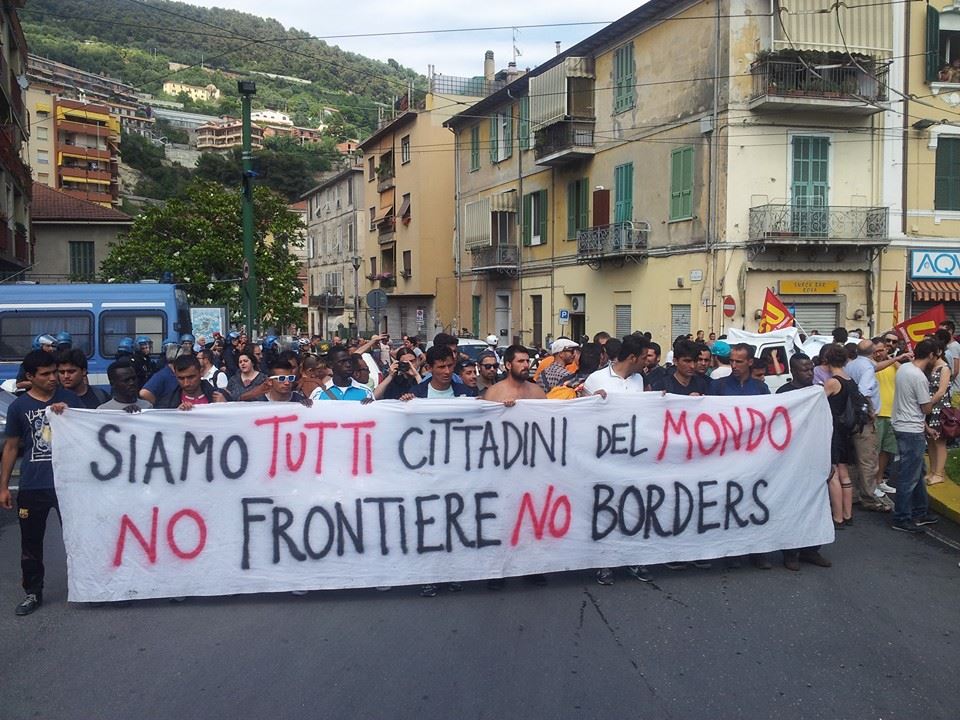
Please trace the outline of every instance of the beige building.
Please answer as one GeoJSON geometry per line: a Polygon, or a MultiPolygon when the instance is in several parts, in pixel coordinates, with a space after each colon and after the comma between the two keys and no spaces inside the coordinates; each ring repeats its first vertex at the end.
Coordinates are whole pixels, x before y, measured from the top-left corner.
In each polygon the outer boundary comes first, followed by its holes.
{"type": "Polygon", "coordinates": [[[202,87],[169,81],[165,81],[162,87],[164,93],[169,95],[175,97],[183,93],[187,94],[191,99],[197,102],[214,102],[220,99],[220,90],[212,83],[202,87]]]}
{"type": "MultiPolygon", "coordinates": [[[[307,226],[306,255],[307,269],[308,325],[310,332],[328,338],[336,334],[352,335],[358,326],[355,316],[355,297],[360,298],[368,282],[360,277],[364,255],[368,221],[364,202],[363,170],[358,166],[351,166],[333,174],[302,197],[307,205],[305,222],[307,226]]],[[[367,331],[369,323],[362,309],[358,329],[367,331]]]]}
{"type": "MultiPolygon", "coordinates": [[[[242,121],[234,118],[224,118],[219,121],[204,124],[196,128],[195,133],[197,151],[221,151],[228,150],[234,147],[242,147],[242,121]]],[[[256,149],[263,149],[263,131],[257,124],[251,124],[251,148],[256,149]]]]}
{"type": "Polygon", "coordinates": [[[832,329],[836,324],[873,326],[876,314],[878,256],[889,243],[888,200],[884,194],[887,65],[892,54],[892,7],[881,4],[841,13],[849,55],[836,32],[836,17],[785,13],[784,24],[770,21],[779,4],[764,0],[678,2],[653,0],[458,114],[448,124],[457,137],[458,227],[456,248],[459,289],[456,312],[461,324],[476,335],[497,334],[501,341],[542,344],[557,336],[648,330],[665,345],[681,334],[740,327],[755,329],[766,288],[779,292],[807,331],[832,329]],[[731,299],[736,308],[728,319],[721,310],[731,299]]]}

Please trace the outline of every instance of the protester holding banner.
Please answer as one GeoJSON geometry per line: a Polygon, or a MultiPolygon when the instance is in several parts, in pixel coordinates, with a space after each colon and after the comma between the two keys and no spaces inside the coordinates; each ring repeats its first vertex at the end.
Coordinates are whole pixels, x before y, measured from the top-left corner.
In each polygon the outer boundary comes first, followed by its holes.
{"type": "Polygon", "coordinates": [[[178,384],[178,388],[159,400],[155,407],[162,409],[169,409],[190,410],[197,405],[227,402],[228,396],[225,391],[219,390],[208,381],[202,379],[200,363],[196,356],[192,354],[183,354],[176,359],[173,364],[173,370],[178,384]]]}
{"type": "Polygon", "coordinates": [[[337,346],[330,349],[328,353],[328,362],[332,371],[332,381],[329,385],[317,388],[310,397],[311,401],[328,400],[364,401],[373,398],[373,394],[367,386],[356,381],[353,376],[354,362],[350,351],[343,347],[337,346]]]}
{"type": "Polygon", "coordinates": [[[852,524],[852,508],[853,488],[849,475],[848,464],[855,461],[855,454],[852,437],[854,429],[845,423],[845,417],[847,406],[855,391],[859,394],[856,384],[844,370],[848,357],[844,348],[838,344],[828,344],[821,349],[821,356],[826,366],[830,369],[831,375],[824,383],[824,390],[827,396],[833,419],[833,430],[831,438],[831,462],[833,469],[828,483],[834,526],[839,529],[852,524]]]}
{"type": "Polygon", "coordinates": [[[112,409],[123,410],[129,413],[135,413],[145,409],[149,409],[153,407],[151,403],[138,397],[138,380],[134,363],[129,360],[119,360],[112,363],[107,369],[107,374],[111,387],[111,398],[98,407],[101,409],[112,409]]]}

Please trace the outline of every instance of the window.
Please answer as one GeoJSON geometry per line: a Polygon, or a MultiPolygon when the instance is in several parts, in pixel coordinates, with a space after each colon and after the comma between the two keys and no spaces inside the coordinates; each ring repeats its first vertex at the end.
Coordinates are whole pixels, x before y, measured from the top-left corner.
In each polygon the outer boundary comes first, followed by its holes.
{"type": "Polygon", "coordinates": [[[307,240],[307,258],[314,258],[316,254],[315,239],[314,235],[308,235],[307,240]]]}
{"type": "Polygon", "coordinates": [[[615,167],[614,177],[615,191],[614,216],[614,223],[630,222],[633,218],[632,198],[633,182],[633,163],[627,163],[615,167]]]}
{"type": "Polygon", "coordinates": [[[490,118],[490,157],[492,163],[498,163],[508,158],[512,155],[512,116],[508,113],[498,113],[490,118]]]}
{"type": "Polygon", "coordinates": [[[480,126],[475,126],[471,128],[470,135],[470,171],[472,172],[480,169],[480,126]]]}
{"type": "Polygon", "coordinates": [[[619,113],[633,108],[635,100],[635,85],[633,44],[629,43],[616,50],[614,54],[614,112],[619,113]]]}
{"type": "Polygon", "coordinates": [[[938,141],[936,155],[935,184],[935,192],[934,207],[938,210],[960,210],[960,138],[950,138],[940,135],[938,141]]]}
{"type": "Polygon", "coordinates": [[[377,273],[377,258],[374,256],[370,258],[370,274],[375,276],[377,273]]]}
{"type": "Polygon", "coordinates": [[[411,193],[406,193],[402,195],[402,201],[398,216],[405,225],[410,223],[411,217],[411,193]]]}
{"type": "Polygon", "coordinates": [[[373,231],[376,227],[376,207],[369,207],[369,230],[373,231]]]}
{"type": "Polygon", "coordinates": [[[368,181],[373,181],[376,177],[376,170],[375,157],[371,156],[368,160],[368,181]]]}
{"type": "Polygon", "coordinates": [[[523,220],[523,245],[528,246],[534,246],[546,243],[547,239],[547,226],[548,210],[546,189],[529,194],[524,197],[523,220]]]}
{"type": "Polygon", "coordinates": [[[46,150],[38,150],[37,155],[37,164],[49,164],[49,152],[46,150]]]}
{"type": "Polygon", "coordinates": [[[615,337],[621,338],[632,333],[632,310],[631,305],[615,305],[615,337]]]}
{"type": "Polygon", "coordinates": [[[492,246],[502,246],[513,245],[512,230],[515,213],[503,211],[495,211],[491,213],[492,246]]]}
{"type": "Polygon", "coordinates": [[[354,184],[351,176],[347,181],[346,185],[347,189],[348,205],[352,207],[354,203],[354,184]]]}
{"type": "Polygon", "coordinates": [[[409,163],[411,159],[410,142],[410,138],[408,134],[401,139],[401,163],[404,164],[409,163]]]}
{"type": "Polygon", "coordinates": [[[57,328],[56,333],[64,329],[73,336],[73,347],[81,349],[88,358],[93,355],[93,316],[90,312],[76,311],[64,311],[60,312],[48,311],[33,312],[27,311],[16,311],[0,313],[0,360],[20,362],[31,350],[34,338],[39,334],[51,332],[51,328],[57,328]]]}
{"type": "Polygon", "coordinates": [[[115,357],[119,342],[125,337],[135,337],[141,335],[146,335],[152,339],[155,347],[159,347],[163,342],[166,323],[166,314],[161,312],[135,311],[125,310],[123,311],[103,311],[100,316],[100,343],[99,352],[100,356],[111,359],[115,357]]]}
{"type": "Polygon", "coordinates": [[[351,223],[347,226],[348,246],[348,252],[353,253],[356,251],[356,237],[355,226],[351,223]]]}
{"type": "Polygon", "coordinates": [[[474,337],[480,337],[480,325],[481,303],[482,297],[474,294],[472,297],[471,329],[474,337]]]}
{"type": "Polygon", "coordinates": [[[671,153],[671,193],[669,217],[671,221],[689,219],[693,217],[692,206],[693,174],[693,147],[688,147],[674,149],[671,153]]]}
{"type": "Polygon", "coordinates": [[[38,140],[48,140],[49,136],[47,127],[43,125],[39,125],[35,127],[36,132],[36,136],[38,140]]]}
{"type": "Polygon", "coordinates": [[[402,254],[402,273],[405,278],[411,277],[412,273],[412,251],[408,250],[404,250],[402,254]]]}
{"type": "Polygon", "coordinates": [[[334,250],[335,255],[341,255],[343,251],[342,240],[342,226],[338,226],[335,231],[334,250]]]}
{"type": "Polygon", "coordinates": [[[531,295],[532,309],[532,318],[533,343],[537,346],[541,346],[543,339],[543,310],[542,295],[531,295]]]}
{"type": "Polygon", "coordinates": [[[69,241],[69,258],[71,279],[76,280],[91,281],[94,277],[96,269],[95,264],[94,245],[94,241],[69,241]]]}
{"type": "Polygon", "coordinates": [[[520,150],[527,150],[531,148],[530,135],[529,104],[529,96],[521,98],[519,105],[519,122],[518,126],[519,146],[520,150]]]}
{"type": "Polygon", "coordinates": [[[578,231],[589,227],[589,182],[588,177],[569,182],[567,186],[567,239],[576,239],[578,231]]]}
{"type": "Polygon", "coordinates": [[[955,4],[941,11],[929,5],[927,8],[925,73],[927,82],[943,82],[960,83],[960,74],[952,66],[953,61],[960,59],[960,9],[955,4]]]}

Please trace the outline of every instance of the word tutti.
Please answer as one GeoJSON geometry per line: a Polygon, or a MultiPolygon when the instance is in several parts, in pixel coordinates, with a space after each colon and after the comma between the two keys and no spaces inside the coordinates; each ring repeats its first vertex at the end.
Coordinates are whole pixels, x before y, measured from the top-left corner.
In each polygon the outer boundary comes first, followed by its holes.
{"type": "Polygon", "coordinates": [[[366,474],[373,474],[373,430],[376,426],[376,421],[348,422],[307,422],[298,427],[289,427],[299,420],[296,414],[284,416],[274,416],[255,420],[255,425],[272,428],[272,443],[268,476],[273,479],[278,471],[281,446],[285,449],[283,455],[285,469],[291,472],[298,472],[303,465],[309,451],[314,460],[314,472],[318,475],[322,474],[325,451],[330,445],[325,443],[327,430],[341,430],[347,432],[351,440],[348,450],[352,459],[351,472],[353,476],[358,476],[362,471],[366,474]],[[313,431],[314,444],[310,448],[310,438],[303,430],[313,431]],[[295,437],[297,449],[293,450],[295,437]]]}
{"type": "Polygon", "coordinates": [[[497,492],[478,492],[468,496],[453,492],[442,496],[435,494],[412,497],[359,497],[352,502],[334,502],[331,506],[315,505],[297,512],[267,496],[241,499],[243,536],[241,569],[250,570],[252,554],[263,557],[264,553],[255,550],[267,544],[273,565],[279,564],[283,558],[290,557],[297,561],[321,560],[333,552],[337,557],[350,553],[363,556],[372,543],[384,557],[395,551],[405,555],[412,551],[419,555],[436,552],[452,553],[458,548],[480,549],[500,545],[501,541],[484,535],[484,524],[498,516],[483,504],[499,497],[497,492]]]}

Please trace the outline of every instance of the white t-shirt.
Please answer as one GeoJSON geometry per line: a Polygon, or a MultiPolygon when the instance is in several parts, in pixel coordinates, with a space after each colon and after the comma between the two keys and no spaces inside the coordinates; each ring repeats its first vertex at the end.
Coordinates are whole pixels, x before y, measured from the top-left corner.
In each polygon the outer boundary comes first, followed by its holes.
{"type": "Polygon", "coordinates": [[[906,362],[897,371],[895,381],[895,391],[891,423],[895,431],[907,433],[924,433],[925,415],[920,406],[930,402],[929,381],[926,375],[912,362],[906,362]]]}
{"type": "Polygon", "coordinates": [[[427,391],[428,393],[427,397],[430,399],[453,398],[456,396],[452,385],[445,390],[438,390],[434,388],[432,384],[430,384],[427,391]]]}
{"type": "Polygon", "coordinates": [[[211,366],[210,370],[201,377],[211,383],[218,389],[225,389],[229,381],[226,373],[218,370],[216,367],[211,366]],[[214,381],[214,376],[217,379],[214,381]]]}
{"type": "Polygon", "coordinates": [[[728,376],[732,374],[732,369],[730,365],[720,365],[711,371],[709,375],[710,379],[716,379],[723,378],[728,376]]]}
{"type": "Polygon", "coordinates": [[[615,373],[611,364],[592,373],[587,377],[584,383],[584,389],[592,394],[601,389],[605,390],[608,394],[615,393],[644,392],[644,380],[640,373],[635,373],[625,379],[615,373]]]}
{"type": "Polygon", "coordinates": [[[960,344],[955,339],[949,343],[945,349],[945,360],[951,373],[951,385],[954,390],[960,389],[960,373],[954,373],[954,360],[960,357],[960,344]]]}

